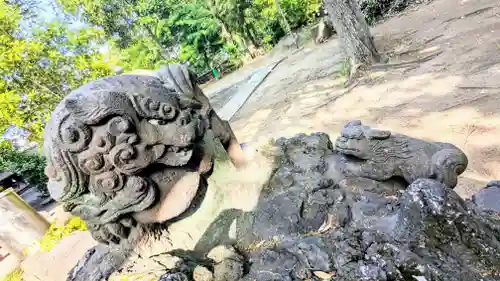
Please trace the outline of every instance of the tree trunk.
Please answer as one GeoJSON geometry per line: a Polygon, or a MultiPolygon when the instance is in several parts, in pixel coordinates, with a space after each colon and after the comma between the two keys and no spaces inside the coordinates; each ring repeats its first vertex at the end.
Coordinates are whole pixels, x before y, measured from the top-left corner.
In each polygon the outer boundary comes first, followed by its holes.
{"type": "Polygon", "coordinates": [[[244,24],[244,28],[246,35],[250,40],[256,49],[260,47],[260,45],[257,41],[254,34],[253,33],[249,24],[244,24]]]}
{"type": "Polygon", "coordinates": [[[229,43],[234,44],[235,44],[235,41],[233,37],[226,24],[222,19],[222,18],[216,15],[213,16],[220,22],[220,23],[222,31],[222,37],[228,41],[229,43]]]}
{"type": "Polygon", "coordinates": [[[286,34],[290,35],[292,38],[294,44],[297,49],[299,48],[298,39],[298,35],[294,32],[293,32],[289,23],[280,5],[279,0],[274,0],[277,7],[278,12],[280,15],[285,26],[286,32],[286,34]]]}
{"type": "Polygon", "coordinates": [[[336,31],[339,35],[342,41],[344,50],[351,60],[352,66],[366,65],[371,64],[380,60],[380,57],[376,49],[366,21],[356,0],[325,0],[325,5],[329,18],[333,24],[336,31]]]}
{"type": "Polygon", "coordinates": [[[163,59],[167,59],[169,58],[168,54],[159,39],[155,34],[149,25],[144,25],[145,28],[150,36],[154,41],[156,43],[160,50],[160,54],[163,59]]]}
{"type": "Polygon", "coordinates": [[[211,61],[210,61],[206,51],[204,49],[203,54],[205,65],[209,70],[212,70],[211,61]]]}

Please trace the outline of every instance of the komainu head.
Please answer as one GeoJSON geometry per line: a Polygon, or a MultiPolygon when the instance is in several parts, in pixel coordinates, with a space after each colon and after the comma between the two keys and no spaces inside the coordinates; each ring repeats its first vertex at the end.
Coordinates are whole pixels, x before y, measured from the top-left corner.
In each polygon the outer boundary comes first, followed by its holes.
{"type": "Polygon", "coordinates": [[[173,89],[166,88],[158,78],[145,76],[123,75],[106,78],[91,82],[73,91],[58,105],[45,129],[45,149],[48,161],[46,172],[49,178],[48,187],[51,195],[58,201],[63,203],[66,210],[84,219],[95,239],[101,242],[117,242],[128,237],[130,230],[136,226],[132,214],[149,209],[161,200],[162,187],[171,186],[186,171],[196,168],[192,160],[196,156],[198,144],[204,136],[206,120],[198,113],[201,106],[192,101],[184,103],[173,89]]]}

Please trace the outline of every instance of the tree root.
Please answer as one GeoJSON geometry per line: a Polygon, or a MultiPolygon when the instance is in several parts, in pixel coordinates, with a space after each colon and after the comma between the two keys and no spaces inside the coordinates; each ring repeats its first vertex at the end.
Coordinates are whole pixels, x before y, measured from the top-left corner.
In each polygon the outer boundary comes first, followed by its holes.
{"type": "Polygon", "coordinates": [[[463,19],[471,16],[478,15],[482,13],[486,12],[492,9],[498,7],[496,6],[491,6],[489,7],[481,8],[469,13],[463,15],[458,17],[453,17],[444,21],[443,22],[443,23],[447,23],[451,22],[455,20],[463,19]]]}
{"type": "Polygon", "coordinates": [[[359,75],[363,66],[362,64],[357,64],[353,66],[352,66],[348,79],[344,84],[344,87],[348,87],[351,85],[352,85],[356,78],[360,77],[362,75],[359,75]]]}
{"type": "Polygon", "coordinates": [[[409,61],[397,63],[381,64],[373,64],[370,69],[373,70],[383,69],[394,68],[406,67],[412,65],[429,61],[433,59],[442,53],[442,51],[440,51],[433,54],[424,57],[409,61]]]}

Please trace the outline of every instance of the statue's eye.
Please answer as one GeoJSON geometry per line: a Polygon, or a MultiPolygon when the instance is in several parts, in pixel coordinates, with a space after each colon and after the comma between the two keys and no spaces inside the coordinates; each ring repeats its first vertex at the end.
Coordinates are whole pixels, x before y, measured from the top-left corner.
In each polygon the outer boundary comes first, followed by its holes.
{"type": "Polygon", "coordinates": [[[181,126],[185,126],[189,124],[191,121],[191,119],[189,115],[185,115],[180,117],[179,116],[179,121],[181,126]]]}
{"type": "Polygon", "coordinates": [[[151,124],[156,125],[165,125],[166,123],[166,121],[164,120],[154,119],[150,119],[147,121],[151,124]]]}

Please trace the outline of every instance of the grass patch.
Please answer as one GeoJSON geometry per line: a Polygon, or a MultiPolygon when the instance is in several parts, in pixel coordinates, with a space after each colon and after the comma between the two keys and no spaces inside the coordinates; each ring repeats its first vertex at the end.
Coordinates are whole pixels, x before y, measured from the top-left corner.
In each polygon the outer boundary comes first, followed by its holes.
{"type": "Polygon", "coordinates": [[[351,61],[349,58],[344,58],[341,62],[340,76],[347,79],[350,75],[352,70],[352,66],[351,61]]]}
{"type": "Polygon", "coordinates": [[[73,217],[63,226],[58,226],[54,223],[50,226],[49,230],[40,241],[40,252],[48,252],[52,250],[56,246],[59,241],[73,232],[78,231],[86,231],[87,229],[84,221],[79,217],[73,217]]]}
{"type": "Polygon", "coordinates": [[[3,281],[23,281],[23,273],[24,273],[21,268],[16,268],[16,269],[12,271],[1,280],[3,281]]]}
{"type": "Polygon", "coordinates": [[[80,218],[75,216],[70,219],[66,224],[62,226],[52,223],[45,235],[34,243],[31,247],[29,247],[25,250],[25,254],[32,254],[38,252],[49,252],[57,245],[59,241],[73,232],[78,231],[88,231],[85,222],[80,218]]]}

